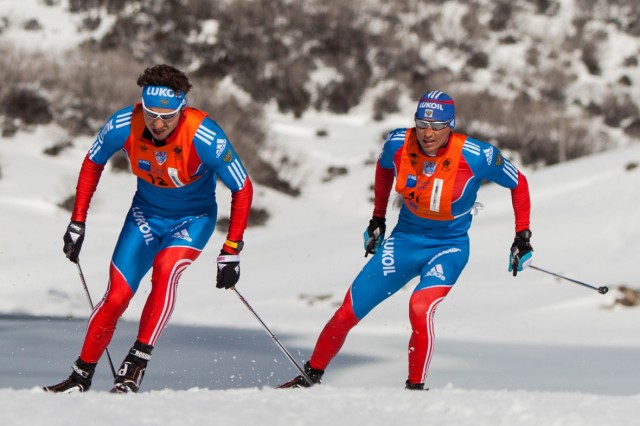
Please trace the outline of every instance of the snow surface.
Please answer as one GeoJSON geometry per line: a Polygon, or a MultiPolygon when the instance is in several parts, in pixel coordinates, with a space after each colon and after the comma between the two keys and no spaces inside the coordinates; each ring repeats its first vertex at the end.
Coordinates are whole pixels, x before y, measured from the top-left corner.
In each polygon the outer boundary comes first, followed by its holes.
{"type": "MultiPolygon", "coordinates": [[[[322,386],[300,391],[277,391],[256,381],[255,387],[222,389],[154,390],[125,397],[110,395],[104,387],[83,395],[48,395],[39,390],[42,383],[16,389],[0,387],[0,418],[35,424],[70,424],[67,412],[84,424],[197,424],[208,421],[230,424],[349,424],[360,421],[375,424],[420,421],[460,425],[502,424],[615,425],[633,424],[640,397],[640,385],[616,389],[615,382],[599,395],[597,383],[589,383],[588,371],[601,369],[600,378],[626,353],[638,350],[639,308],[612,307],[616,284],[636,285],[633,259],[640,251],[638,169],[626,170],[629,164],[640,162],[640,147],[635,146],[528,173],[532,194],[534,264],[595,285],[609,285],[611,290],[607,296],[529,269],[515,279],[506,271],[507,253],[514,234],[509,192],[492,184],[482,187],[479,199],[485,206],[472,225],[472,254],[468,267],[436,315],[436,346],[430,377],[439,378],[429,392],[410,393],[401,389],[406,373],[406,342],[410,332],[406,305],[414,282],[371,313],[351,334],[338,358],[352,356],[369,357],[333,375],[330,366],[322,386]],[[503,370],[494,366],[481,376],[482,388],[456,384],[455,377],[465,376],[468,365],[438,351],[438,341],[461,345],[506,348],[503,370]],[[550,361],[561,366],[548,386],[524,382],[516,372],[511,379],[506,372],[529,368],[523,360],[508,355],[510,345],[523,345],[540,354],[546,347],[561,348],[550,361]],[[604,352],[605,363],[574,355],[596,347],[604,352]]],[[[273,114],[273,140],[301,163],[302,197],[292,198],[258,186],[254,203],[272,214],[267,226],[247,230],[242,258],[242,278],[237,288],[276,335],[287,334],[286,347],[300,363],[308,356],[318,334],[364,262],[361,234],[371,214],[370,190],[374,168],[370,162],[381,145],[383,129],[405,124],[400,116],[375,124],[356,112],[347,118],[308,113],[301,121],[273,114]],[[322,182],[329,165],[348,167],[348,174],[322,182]],[[320,128],[328,131],[328,137],[315,136],[320,128]]],[[[7,226],[0,244],[0,257],[5,278],[0,289],[1,314],[87,318],[88,305],[75,268],[61,253],[61,240],[69,215],[55,205],[72,193],[81,161],[92,140],[84,138],[54,158],[41,153],[65,135],[59,128],[47,127],[0,141],[0,207],[7,226]]],[[[214,260],[225,235],[217,231],[199,260],[183,276],[172,324],[263,330],[234,294],[214,288],[214,260]]],[[[95,301],[105,289],[109,258],[136,183],[130,174],[105,172],[92,206],[81,262],[95,301]]],[[[136,322],[149,287],[147,276],[124,318],[136,322]]],[[[47,359],[45,346],[43,362],[65,365],[59,373],[63,379],[77,353],[68,353],[64,359],[47,359]]],[[[228,190],[220,187],[221,216],[228,207],[228,190]]],[[[390,207],[390,221],[398,211],[390,207]]],[[[275,377],[276,383],[291,376],[275,377]]],[[[288,363],[282,353],[279,362],[288,363]]]]}

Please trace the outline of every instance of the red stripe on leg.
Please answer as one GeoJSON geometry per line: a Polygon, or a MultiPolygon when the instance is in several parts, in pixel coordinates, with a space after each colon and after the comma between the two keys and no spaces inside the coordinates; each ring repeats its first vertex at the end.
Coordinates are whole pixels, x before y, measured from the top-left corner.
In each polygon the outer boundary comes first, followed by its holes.
{"type": "Polygon", "coordinates": [[[160,335],[168,323],[175,307],[178,283],[182,274],[199,255],[201,251],[188,247],[170,247],[158,252],[153,264],[152,283],[151,291],[145,304],[141,317],[138,335],[138,340],[143,343],[155,346],[160,335]]]}
{"type": "Polygon", "coordinates": [[[439,286],[435,287],[428,287],[413,293],[410,300],[409,313],[412,329],[412,333],[409,345],[408,357],[409,361],[409,381],[412,383],[424,383],[427,375],[433,351],[433,345],[435,336],[433,319],[437,306],[446,296],[452,287],[449,286],[439,286]]]}

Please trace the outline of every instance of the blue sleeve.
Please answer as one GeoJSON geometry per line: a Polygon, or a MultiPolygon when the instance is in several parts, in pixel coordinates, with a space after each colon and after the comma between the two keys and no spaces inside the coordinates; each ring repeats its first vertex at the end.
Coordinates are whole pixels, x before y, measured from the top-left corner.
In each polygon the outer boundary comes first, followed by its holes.
{"type": "Polygon", "coordinates": [[[397,151],[404,144],[407,128],[400,128],[391,131],[387,136],[381,153],[379,159],[379,163],[382,168],[390,169],[395,168],[394,162],[394,158],[397,151]]]}
{"type": "Polygon", "coordinates": [[[211,168],[232,192],[236,192],[244,187],[247,176],[247,172],[234,149],[223,130],[214,121],[207,117],[203,120],[198,129],[194,138],[194,145],[201,160],[204,165],[211,168]]]}
{"type": "Polygon", "coordinates": [[[519,173],[518,169],[505,159],[497,148],[488,143],[471,138],[466,139],[463,149],[463,153],[475,177],[482,179],[486,179],[506,188],[513,189],[518,185],[518,177],[519,173]]]}
{"type": "Polygon", "coordinates": [[[122,109],[112,115],[102,129],[98,134],[89,151],[89,159],[98,164],[105,165],[109,159],[114,153],[123,148],[126,141],[130,134],[133,105],[122,109]]]}

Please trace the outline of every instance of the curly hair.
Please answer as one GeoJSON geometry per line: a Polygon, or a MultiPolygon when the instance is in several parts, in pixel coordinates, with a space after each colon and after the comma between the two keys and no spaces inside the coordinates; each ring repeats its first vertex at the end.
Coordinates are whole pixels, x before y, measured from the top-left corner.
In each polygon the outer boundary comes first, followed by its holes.
{"type": "Polygon", "coordinates": [[[148,68],[138,77],[137,84],[138,86],[142,87],[146,85],[163,86],[169,87],[176,92],[182,92],[185,96],[192,87],[185,73],[172,66],[164,64],[159,64],[148,68]]]}

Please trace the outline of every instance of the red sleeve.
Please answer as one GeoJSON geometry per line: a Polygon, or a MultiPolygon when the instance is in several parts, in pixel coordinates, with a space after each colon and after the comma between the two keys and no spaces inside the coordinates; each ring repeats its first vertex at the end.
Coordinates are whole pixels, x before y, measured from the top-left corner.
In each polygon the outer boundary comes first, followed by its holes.
{"type": "Polygon", "coordinates": [[[96,163],[90,160],[87,155],[84,159],[79,175],[76,190],[76,194],[74,207],[71,218],[72,221],[86,222],[87,214],[91,200],[95,192],[103,170],[104,166],[96,163]]]}
{"type": "Polygon", "coordinates": [[[518,180],[518,185],[511,191],[512,195],[512,201],[515,217],[515,229],[516,233],[520,231],[530,229],[530,208],[531,210],[530,197],[528,183],[525,176],[521,173],[519,173],[518,180]]]}
{"type": "Polygon", "coordinates": [[[251,180],[247,177],[241,190],[232,193],[230,221],[227,239],[233,241],[240,241],[243,239],[243,235],[248,223],[253,194],[253,188],[251,180]]]}
{"type": "Polygon", "coordinates": [[[385,218],[388,203],[394,180],[394,170],[382,168],[378,162],[376,166],[374,194],[374,207],[373,216],[378,217],[385,218]]]}

